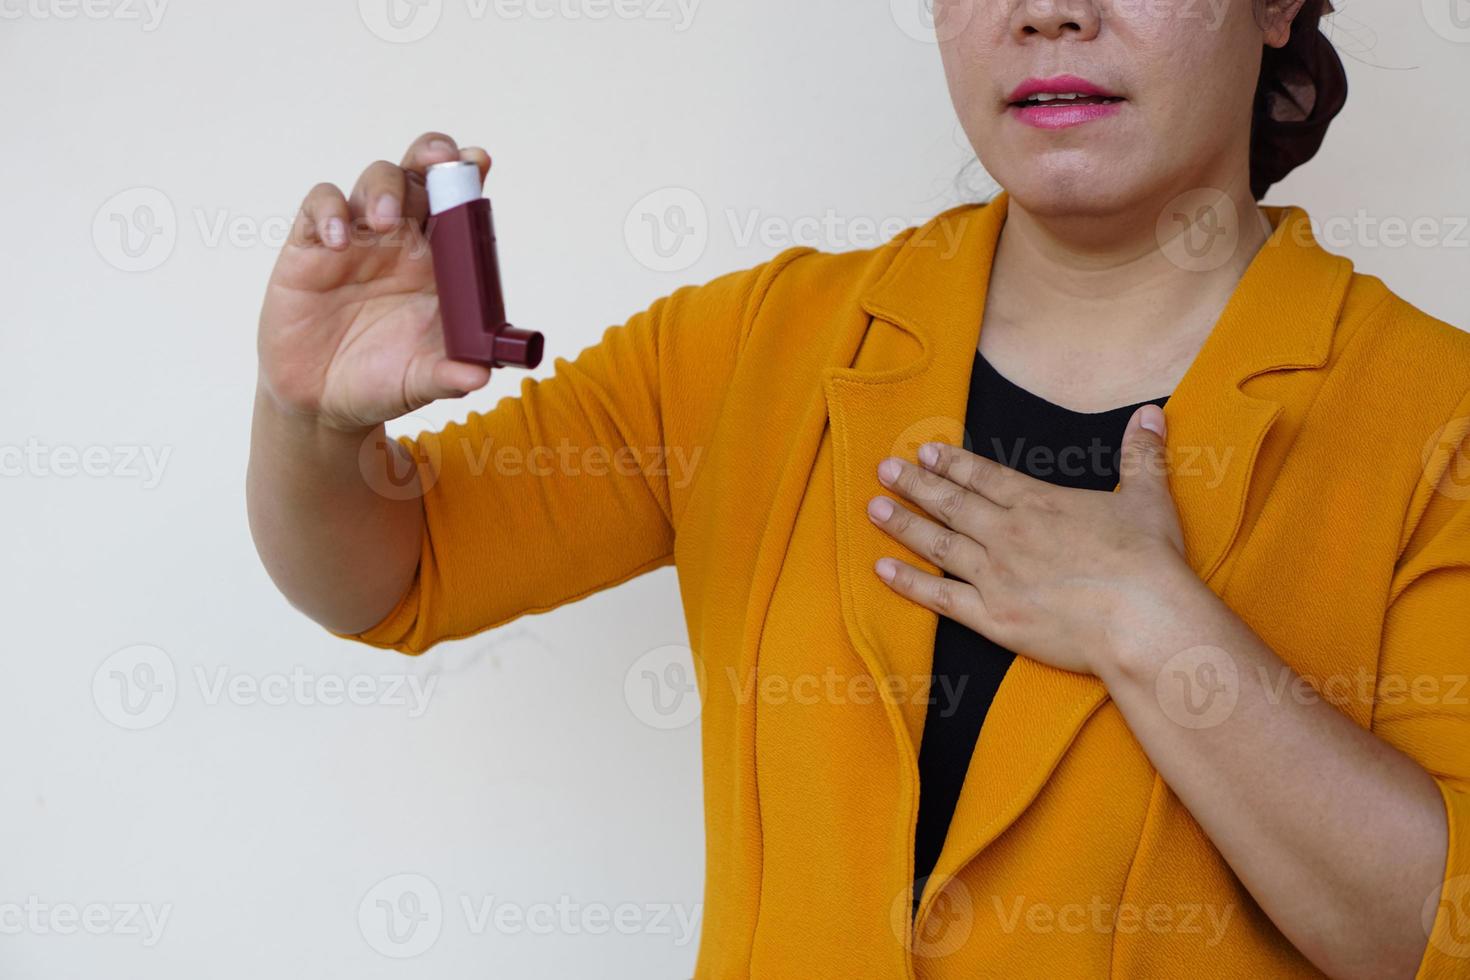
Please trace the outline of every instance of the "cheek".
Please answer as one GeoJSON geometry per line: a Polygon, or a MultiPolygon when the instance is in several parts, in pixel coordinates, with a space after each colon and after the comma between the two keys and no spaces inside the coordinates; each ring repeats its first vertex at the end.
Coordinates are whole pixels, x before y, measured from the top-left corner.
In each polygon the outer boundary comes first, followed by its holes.
{"type": "Polygon", "coordinates": [[[996,68],[1007,40],[1007,20],[1001,4],[988,0],[936,0],[936,18],[943,9],[945,18],[938,32],[939,50],[950,95],[957,112],[973,140],[978,130],[989,131],[997,126],[997,101],[1000,97],[996,68]]]}
{"type": "Polygon", "coordinates": [[[1213,51],[1200,51],[1198,63],[1209,67],[1200,73],[1197,81],[1175,91],[1162,135],[1176,147],[1175,156],[1177,162],[1191,169],[1206,168],[1216,159],[1244,159],[1249,147],[1251,105],[1255,86],[1255,72],[1246,77],[1240,65],[1217,49],[1213,51]]]}
{"type": "Polygon", "coordinates": [[[1243,106],[1247,113],[1258,67],[1261,41],[1249,0],[1235,0],[1217,10],[1200,0],[1198,15],[1129,20],[1116,25],[1131,52],[1138,75],[1141,94],[1153,115],[1194,120],[1199,128],[1238,119],[1243,106]]]}
{"type": "Polygon", "coordinates": [[[993,83],[988,74],[985,61],[960,42],[949,42],[941,46],[941,55],[949,94],[956,113],[972,144],[983,145],[996,126],[997,121],[992,92],[993,83]]]}
{"type": "Polygon", "coordinates": [[[1148,135],[1136,150],[1153,161],[1155,169],[1198,168],[1221,156],[1230,156],[1248,141],[1250,109],[1259,63],[1260,40],[1247,6],[1236,5],[1217,20],[1176,17],[1135,21],[1114,25],[1132,64],[1136,103],[1148,135]]]}

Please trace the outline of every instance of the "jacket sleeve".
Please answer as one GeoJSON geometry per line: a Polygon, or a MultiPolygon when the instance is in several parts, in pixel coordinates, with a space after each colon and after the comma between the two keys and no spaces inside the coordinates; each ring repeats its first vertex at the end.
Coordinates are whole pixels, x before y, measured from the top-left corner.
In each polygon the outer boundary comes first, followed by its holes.
{"type": "Polygon", "coordinates": [[[675,533],[695,483],[752,319],[772,280],[789,261],[808,249],[792,249],[761,265],[670,293],[605,334],[571,361],[556,357],[551,378],[522,380],[519,396],[504,396],[491,410],[399,442],[412,454],[422,485],[426,527],[415,580],[396,608],[375,626],[348,638],[414,655],[443,640],[464,637],[583,597],[672,562],[675,533]]]}
{"type": "Polygon", "coordinates": [[[1463,402],[1459,413],[1433,437],[1423,480],[1412,511],[1418,513],[1392,580],[1375,695],[1373,731],[1424,766],[1437,782],[1445,805],[1449,830],[1448,857],[1440,891],[1426,896],[1421,916],[1428,940],[1418,978],[1470,977],[1470,512],[1470,443],[1464,438],[1470,411],[1463,402]]]}

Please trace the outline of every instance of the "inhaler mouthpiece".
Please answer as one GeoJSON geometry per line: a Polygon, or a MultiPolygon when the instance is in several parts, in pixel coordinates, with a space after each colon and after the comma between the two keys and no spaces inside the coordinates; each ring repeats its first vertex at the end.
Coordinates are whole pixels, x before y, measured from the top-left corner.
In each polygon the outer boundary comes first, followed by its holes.
{"type": "Polygon", "coordinates": [[[437,215],[458,206],[483,197],[478,166],[473,161],[450,161],[432,165],[426,171],[426,183],[431,215],[437,215]]]}

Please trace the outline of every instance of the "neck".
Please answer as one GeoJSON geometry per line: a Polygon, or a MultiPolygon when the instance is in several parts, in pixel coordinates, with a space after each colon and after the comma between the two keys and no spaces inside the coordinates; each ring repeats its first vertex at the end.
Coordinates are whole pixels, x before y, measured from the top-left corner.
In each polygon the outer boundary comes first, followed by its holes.
{"type": "Polygon", "coordinates": [[[1155,397],[1172,390],[1191,363],[1271,228],[1248,190],[1232,192],[1193,193],[1156,206],[1134,207],[1124,213],[1080,218],[1037,214],[1010,200],[991,274],[980,350],[1014,376],[1078,403],[1098,404],[1155,397]]]}

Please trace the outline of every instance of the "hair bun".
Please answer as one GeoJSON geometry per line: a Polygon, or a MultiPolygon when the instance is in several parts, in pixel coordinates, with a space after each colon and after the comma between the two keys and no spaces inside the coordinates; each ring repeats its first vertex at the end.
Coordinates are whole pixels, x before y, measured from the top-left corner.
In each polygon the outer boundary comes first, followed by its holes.
{"type": "Polygon", "coordinates": [[[1251,190],[1258,201],[1269,187],[1317,154],[1331,122],[1344,106],[1348,88],[1345,68],[1335,48],[1319,28],[1320,17],[1333,10],[1327,0],[1307,0],[1293,22],[1289,39],[1285,47],[1265,49],[1254,103],[1250,154],[1251,190]]]}

